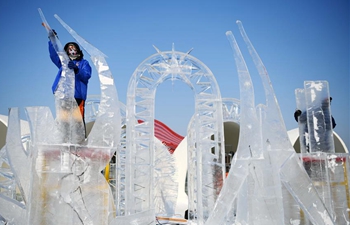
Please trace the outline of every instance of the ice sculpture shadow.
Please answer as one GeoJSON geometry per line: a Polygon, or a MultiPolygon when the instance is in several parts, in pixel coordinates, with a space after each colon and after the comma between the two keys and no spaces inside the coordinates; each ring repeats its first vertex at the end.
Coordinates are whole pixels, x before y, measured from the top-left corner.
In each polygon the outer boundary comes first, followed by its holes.
{"type": "Polygon", "coordinates": [[[239,224],[285,224],[285,214],[283,204],[284,199],[282,193],[282,184],[286,187],[310,220],[315,224],[334,224],[330,214],[301,164],[289,141],[287,133],[269,77],[263,64],[247,36],[240,21],[236,21],[241,33],[260,75],[265,90],[266,104],[255,107],[254,98],[254,91],[249,72],[234,36],[230,31],[226,33],[233,50],[239,78],[241,100],[241,116],[240,137],[237,151],[233,160],[231,169],[216,203],[213,211],[205,224],[224,224],[228,220],[228,213],[232,209],[236,215],[235,222],[239,224]]]}

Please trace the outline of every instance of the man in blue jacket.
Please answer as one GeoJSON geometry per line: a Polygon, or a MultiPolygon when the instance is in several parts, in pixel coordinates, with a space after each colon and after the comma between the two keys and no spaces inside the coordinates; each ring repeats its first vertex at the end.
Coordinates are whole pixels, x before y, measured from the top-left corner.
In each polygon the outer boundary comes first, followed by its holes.
{"type": "MultiPolygon", "coordinates": [[[[91,76],[91,68],[88,61],[83,58],[83,53],[80,48],[78,44],[74,42],[68,42],[64,47],[64,49],[70,59],[68,64],[68,68],[74,70],[75,78],[75,90],[74,97],[79,107],[82,117],[85,128],[84,111],[85,105],[85,101],[87,97],[87,92],[88,82],[91,76]]],[[[58,84],[61,77],[62,69],[62,65],[58,55],[50,40],[49,43],[49,49],[50,57],[52,61],[59,69],[53,84],[52,88],[53,94],[57,89],[58,84]]],[[[49,31],[49,37],[58,34],[54,31],[49,31]]]]}

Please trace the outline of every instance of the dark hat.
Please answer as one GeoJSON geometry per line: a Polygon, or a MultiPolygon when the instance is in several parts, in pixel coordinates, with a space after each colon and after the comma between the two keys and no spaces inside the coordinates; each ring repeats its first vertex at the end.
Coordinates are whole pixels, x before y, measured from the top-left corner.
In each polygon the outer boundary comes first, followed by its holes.
{"type": "Polygon", "coordinates": [[[64,46],[64,50],[67,51],[69,45],[74,45],[77,50],[80,51],[81,51],[81,50],[78,44],[74,42],[70,42],[66,43],[66,45],[64,46]]]}
{"type": "Polygon", "coordinates": [[[69,46],[70,45],[74,45],[77,50],[79,55],[80,55],[78,59],[79,60],[83,58],[83,53],[80,48],[78,44],[74,42],[69,42],[65,44],[64,49],[66,53],[69,46]]]}

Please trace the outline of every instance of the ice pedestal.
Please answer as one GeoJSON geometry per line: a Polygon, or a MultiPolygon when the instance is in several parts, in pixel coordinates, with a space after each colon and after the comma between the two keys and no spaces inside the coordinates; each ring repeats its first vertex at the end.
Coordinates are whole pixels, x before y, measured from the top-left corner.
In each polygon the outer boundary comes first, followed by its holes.
{"type": "MultiPolygon", "coordinates": [[[[307,154],[301,154],[300,159],[308,175],[312,181],[312,183],[317,190],[323,203],[334,219],[335,224],[348,224],[350,220],[350,212],[349,171],[349,155],[346,153],[311,153],[307,154]]],[[[310,222],[307,218],[300,217],[302,222],[306,224],[310,222]]],[[[304,214],[304,208],[300,215],[304,214]]]]}
{"type": "Polygon", "coordinates": [[[108,224],[111,217],[113,199],[110,198],[110,188],[104,177],[100,172],[102,167],[107,164],[110,158],[110,148],[91,148],[83,146],[69,145],[36,145],[33,153],[32,164],[32,178],[31,201],[29,205],[29,224],[97,224],[108,224]]]}

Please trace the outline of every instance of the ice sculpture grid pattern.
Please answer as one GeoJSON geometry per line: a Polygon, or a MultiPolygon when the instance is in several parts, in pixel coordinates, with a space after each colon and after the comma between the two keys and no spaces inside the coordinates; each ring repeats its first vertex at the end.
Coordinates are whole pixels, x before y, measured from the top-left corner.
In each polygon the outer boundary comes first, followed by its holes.
{"type": "Polygon", "coordinates": [[[194,171],[189,170],[189,174],[193,175],[199,183],[193,188],[197,194],[196,199],[197,218],[200,220],[207,218],[214,204],[220,188],[217,184],[219,180],[223,180],[224,171],[223,134],[221,98],[217,83],[213,75],[205,65],[195,58],[187,54],[175,51],[163,52],[159,52],[145,60],[135,71],[129,83],[127,104],[127,108],[129,115],[127,126],[129,128],[127,132],[127,148],[130,153],[129,160],[129,165],[133,164],[135,168],[129,168],[129,174],[130,180],[126,183],[130,187],[134,187],[132,191],[133,197],[128,199],[126,203],[128,213],[140,212],[149,209],[153,207],[152,199],[147,198],[153,194],[151,189],[152,185],[152,179],[147,179],[153,176],[153,145],[154,129],[153,125],[154,115],[154,103],[156,87],[164,81],[169,79],[174,80],[181,80],[187,84],[194,91],[195,101],[195,112],[196,116],[194,128],[197,134],[195,138],[196,148],[187,148],[192,151],[196,158],[194,171]],[[138,119],[144,121],[142,124],[137,124],[138,119]],[[218,171],[214,177],[213,171],[218,171]]]}

